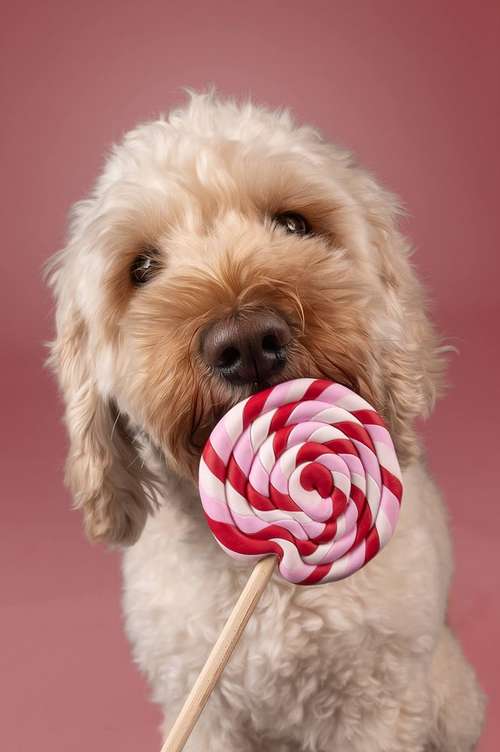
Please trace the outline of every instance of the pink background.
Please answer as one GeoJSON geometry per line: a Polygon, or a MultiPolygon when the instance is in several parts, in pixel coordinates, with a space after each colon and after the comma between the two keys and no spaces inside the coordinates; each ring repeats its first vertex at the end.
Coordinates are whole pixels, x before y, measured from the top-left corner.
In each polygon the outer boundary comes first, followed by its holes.
{"type": "Polygon", "coordinates": [[[44,346],[52,330],[51,302],[41,283],[41,263],[63,243],[67,208],[89,189],[109,145],[138,120],[148,118],[182,100],[181,86],[200,88],[213,81],[223,94],[246,95],[273,106],[290,105],[300,119],[313,122],[334,140],[352,147],[363,162],[400,195],[411,213],[404,224],[417,249],[415,263],[432,290],[437,321],[450,342],[461,351],[450,360],[451,390],[425,428],[431,466],[447,497],[456,547],[457,567],[449,615],[490,696],[489,719],[479,750],[492,752],[500,746],[498,551],[495,528],[500,522],[497,487],[498,421],[498,341],[499,207],[499,5],[493,2],[392,1],[207,3],[193,2],[122,2],[16,2],[3,8],[0,35],[3,54],[1,120],[2,293],[0,297],[2,328],[1,412],[4,426],[0,456],[4,486],[2,495],[0,703],[2,748],[14,752],[30,749],[79,752],[106,749],[127,752],[159,749],[158,713],[147,701],[147,688],[131,662],[120,624],[118,556],[86,543],[61,482],[66,441],[60,421],[61,409],[52,378],[42,368],[44,346]]]}

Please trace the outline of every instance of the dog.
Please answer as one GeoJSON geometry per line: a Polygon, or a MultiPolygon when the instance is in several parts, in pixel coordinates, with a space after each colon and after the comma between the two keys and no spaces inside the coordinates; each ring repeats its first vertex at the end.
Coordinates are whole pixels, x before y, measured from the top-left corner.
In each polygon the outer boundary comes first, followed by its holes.
{"type": "Polygon", "coordinates": [[[211,91],[189,94],[189,101],[166,117],[136,127],[112,151],[90,197],[74,206],[67,245],[50,261],[48,275],[56,299],[56,332],[49,359],[61,386],[70,441],[66,477],[89,538],[123,548],[124,620],[135,660],[150,682],[153,700],[162,706],[166,734],[250,572],[246,563],[230,559],[215,542],[205,522],[195,482],[201,450],[214,424],[234,403],[267,386],[298,377],[328,378],[354,389],[380,412],[390,429],[403,470],[404,496],[399,525],[393,539],[380,555],[352,577],[331,585],[299,588],[274,576],[188,743],[190,751],[351,752],[468,752],[480,735],[485,698],[446,620],[447,595],[452,571],[452,556],[445,510],[426,466],[413,420],[430,412],[443,378],[443,348],[428,317],[423,292],[411,265],[409,244],[398,230],[399,203],[346,151],[327,143],[314,128],[296,125],[287,110],[274,112],[251,103],[223,100],[211,91]]]}

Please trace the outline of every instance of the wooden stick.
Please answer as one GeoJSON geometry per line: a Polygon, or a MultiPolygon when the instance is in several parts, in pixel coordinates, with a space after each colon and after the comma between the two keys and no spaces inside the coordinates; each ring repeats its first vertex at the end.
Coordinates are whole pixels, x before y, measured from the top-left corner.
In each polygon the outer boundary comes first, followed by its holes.
{"type": "Polygon", "coordinates": [[[180,752],[183,748],[240,638],[246,625],[267,585],[272,574],[277,560],[274,555],[260,560],[256,565],[210,654],[169,733],[167,738],[162,747],[160,752],[180,752]]]}

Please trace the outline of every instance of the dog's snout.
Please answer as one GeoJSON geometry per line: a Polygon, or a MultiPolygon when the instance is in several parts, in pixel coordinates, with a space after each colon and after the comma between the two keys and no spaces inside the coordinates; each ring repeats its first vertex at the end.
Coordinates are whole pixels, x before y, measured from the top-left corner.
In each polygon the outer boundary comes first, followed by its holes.
{"type": "Polygon", "coordinates": [[[274,375],[283,369],[287,360],[287,349],[291,339],[291,332],[285,320],[275,312],[254,312],[249,314],[229,318],[213,323],[204,333],[201,344],[201,351],[203,359],[217,374],[232,384],[264,384],[274,375]]]}

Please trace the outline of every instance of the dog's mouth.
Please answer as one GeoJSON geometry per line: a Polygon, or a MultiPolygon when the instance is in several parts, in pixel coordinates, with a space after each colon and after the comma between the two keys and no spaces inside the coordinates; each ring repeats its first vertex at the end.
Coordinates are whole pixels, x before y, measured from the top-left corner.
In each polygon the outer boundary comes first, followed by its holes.
{"type": "Polygon", "coordinates": [[[334,375],[323,373],[316,368],[312,368],[306,373],[297,372],[293,373],[281,372],[264,381],[255,382],[245,385],[224,389],[222,399],[217,399],[217,392],[213,393],[215,397],[213,404],[197,413],[195,404],[193,410],[190,437],[190,443],[193,450],[200,455],[211,433],[217,424],[228,411],[238,403],[251,396],[284,382],[300,378],[315,378],[335,381],[344,385],[356,393],[360,393],[360,388],[356,380],[337,369],[334,375]]]}
{"type": "Polygon", "coordinates": [[[370,398],[356,378],[351,376],[340,368],[328,368],[328,373],[313,363],[306,363],[304,368],[299,368],[297,364],[292,364],[281,372],[264,381],[254,382],[243,385],[224,384],[221,380],[211,380],[204,383],[202,388],[191,395],[189,400],[190,410],[180,415],[175,425],[169,424],[168,439],[164,442],[154,440],[153,436],[145,433],[151,444],[169,463],[173,462],[180,474],[196,482],[201,455],[210,436],[217,424],[232,407],[249,397],[284,382],[302,378],[323,379],[340,383],[366,398],[370,398]]]}

